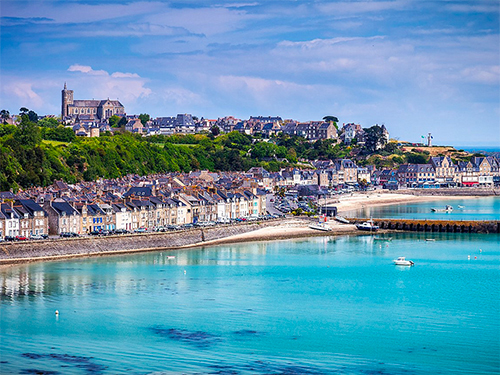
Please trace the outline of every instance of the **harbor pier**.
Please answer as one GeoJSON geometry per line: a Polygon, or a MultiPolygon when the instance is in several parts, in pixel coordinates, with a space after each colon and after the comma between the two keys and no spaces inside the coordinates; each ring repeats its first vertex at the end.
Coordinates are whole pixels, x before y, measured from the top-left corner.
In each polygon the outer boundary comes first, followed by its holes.
{"type": "MultiPolygon", "coordinates": [[[[500,233],[500,221],[496,220],[482,221],[484,220],[444,220],[408,219],[372,218],[371,220],[382,229],[407,231],[428,232],[468,233],[500,233]]],[[[366,218],[347,218],[351,223],[358,224],[370,220],[366,218]]]]}

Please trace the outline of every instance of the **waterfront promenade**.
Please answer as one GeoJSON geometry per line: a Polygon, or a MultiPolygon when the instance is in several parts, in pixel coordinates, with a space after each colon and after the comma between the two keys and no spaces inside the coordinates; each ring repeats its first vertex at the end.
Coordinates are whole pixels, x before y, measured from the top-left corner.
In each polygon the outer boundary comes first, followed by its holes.
{"type": "MultiPolygon", "coordinates": [[[[166,250],[253,241],[260,241],[319,236],[354,235],[363,234],[357,230],[354,224],[343,224],[330,220],[328,224],[332,231],[322,232],[309,228],[309,224],[317,219],[305,217],[289,217],[289,218],[234,224],[167,232],[119,235],[99,237],[89,236],[84,237],[8,243],[0,243],[0,265],[35,261],[52,260],[81,257],[126,254],[140,252],[166,250]]],[[[499,233],[500,224],[498,220],[481,221],[425,220],[374,218],[375,223],[384,231],[460,232],[499,233]]],[[[421,191],[412,191],[412,195],[405,192],[391,193],[382,191],[340,196],[335,203],[341,215],[353,209],[399,204],[456,199],[458,195],[440,196],[430,195],[421,195],[421,191]]],[[[475,195],[466,197],[472,199],[479,198],[475,195]]],[[[354,219],[352,223],[361,221],[364,219],[354,219]]]]}

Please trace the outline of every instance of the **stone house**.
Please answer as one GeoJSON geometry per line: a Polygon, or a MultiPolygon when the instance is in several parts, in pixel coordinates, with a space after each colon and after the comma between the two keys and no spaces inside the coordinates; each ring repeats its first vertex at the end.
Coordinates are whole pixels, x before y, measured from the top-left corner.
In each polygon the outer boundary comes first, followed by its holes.
{"type": "Polygon", "coordinates": [[[28,215],[30,220],[29,225],[29,231],[28,235],[37,235],[48,234],[48,215],[38,203],[31,199],[21,199],[15,201],[15,206],[22,206],[25,211],[28,215]]]}
{"type": "Polygon", "coordinates": [[[79,234],[82,232],[81,221],[81,214],[68,202],[58,198],[58,199],[45,203],[44,208],[48,215],[49,221],[49,234],[59,234],[65,232],[70,232],[79,234]]]}
{"type": "Polygon", "coordinates": [[[12,201],[9,203],[4,203],[0,204],[0,212],[2,213],[4,225],[3,224],[4,231],[3,236],[15,236],[19,235],[20,223],[19,217],[18,213],[14,210],[12,201]]]}

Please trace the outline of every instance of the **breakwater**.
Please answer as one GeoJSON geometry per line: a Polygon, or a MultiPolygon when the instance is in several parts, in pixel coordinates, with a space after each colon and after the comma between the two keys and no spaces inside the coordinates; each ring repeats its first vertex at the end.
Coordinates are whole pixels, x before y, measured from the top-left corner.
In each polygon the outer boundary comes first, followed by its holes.
{"type": "Polygon", "coordinates": [[[195,246],[210,241],[223,239],[235,235],[253,231],[270,226],[275,226],[280,223],[274,219],[270,221],[213,227],[197,228],[179,231],[138,234],[117,235],[101,237],[93,237],[62,238],[40,241],[26,241],[0,244],[0,264],[18,263],[33,260],[44,260],[105,254],[118,254],[145,251],[153,251],[165,249],[174,249],[189,246],[195,246]]]}
{"type": "MultiPolygon", "coordinates": [[[[387,218],[379,219],[373,218],[372,221],[382,229],[408,231],[431,232],[471,233],[500,233],[500,221],[462,220],[430,220],[400,219],[391,219],[387,218]]],[[[361,223],[369,220],[367,219],[351,218],[347,219],[352,223],[361,223]]]]}
{"type": "Polygon", "coordinates": [[[460,196],[469,197],[473,196],[477,197],[500,196],[500,188],[485,188],[450,188],[428,189],[408,189],[390,190],[384,191],[384,193],[391,194],[406,194],[420,196],[460,196]]]}

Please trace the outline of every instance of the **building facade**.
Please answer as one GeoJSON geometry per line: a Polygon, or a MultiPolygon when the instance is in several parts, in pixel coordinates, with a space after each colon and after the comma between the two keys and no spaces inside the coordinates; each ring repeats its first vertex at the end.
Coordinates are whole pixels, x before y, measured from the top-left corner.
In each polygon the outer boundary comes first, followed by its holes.
{"type": "Polygon", "coordinates": [[[109,98],[105,100],[74,100],[74,90],[68,90],[65,82],[62,92],[62,97],[61,116],[63,120],[95,120],[104,121],[115,115],[120,116],[120,117],[125,115],[125,107],[117,100],[110,100],[109,98]]]}

